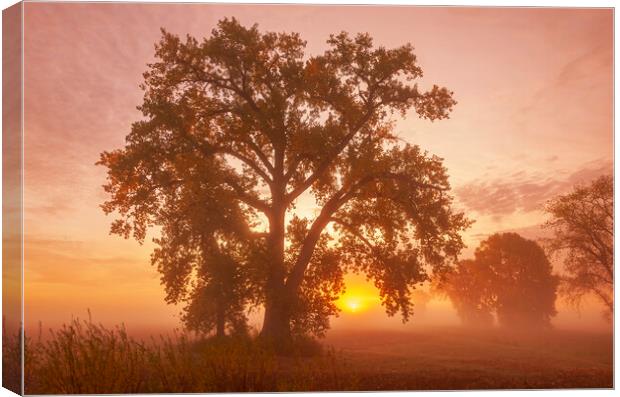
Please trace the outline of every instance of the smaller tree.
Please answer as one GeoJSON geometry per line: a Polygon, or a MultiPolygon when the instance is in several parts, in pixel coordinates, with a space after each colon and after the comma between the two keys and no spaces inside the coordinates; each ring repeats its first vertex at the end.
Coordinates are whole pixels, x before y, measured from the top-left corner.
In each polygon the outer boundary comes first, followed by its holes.
{"type": "Polygon", "coordinates": [[[586,294],[593,293],[605,306],[605,314],[609,319],[613,311],[613,280],[614,276],[613,263],[613,177],[609,175],[600,177],[587,186],[579,186],[569,193],[555,198],[548,203],[546,210],[552,217],[544,226],[553,231],[553,237],[547,240],[547,246],[550,252],[563,258],[565,276],[562,278],[561,293],[571,302],[578,305],[586,294]]]}
{"type": "Polygon", "coordinates": [[[482,267],[479,263],[474,260],[463,260],[457,264],[453,270],[447,274],[445,283],[441,287],[440,291],[446,294],[453,304],[463,324],[469,326],[490,326],[493,322],[493,300],[494,294],[489,290],[491,277],[487,274],[489,269],[482,267]]]}
{"type": "MultiPolygon", "coordinates": [[[[230,193],[220,185],[208,183],[223,176],[206,162],[202,167],[191,167],[183,169],[182,175],[191,181],[181,186],[172,177],[165,177],[167,189],[151,189],[158,192],[161,200],[166,200],[169,210],[158,213],[158,223],[162,226],[160,236],[154,239],[156,247],[150,259],[161,275],[161,282],[165,289],[167,303],[183,305],[181,315],[184,325],[191,330],[223,336],[228,333],[244,333],[247,329],[247,310],[258,303],[263,291],[256,279],[264,270],[264,236],[260,233],[252,232],[252,225],[247,222],[238,203],[234,202],[230,193]]],[[[126,172],[132,176],[132,171],[119,166],[119,172],[126,172]]],[[[135,234],[139,230],[144,238],[145,229],[133,228],[135,234]]],[[[119,228],[117,232],[129,233],[129,228],[119,228]]],[[[138,199],[135,194],[131,199],[138,199]]]]}
{"type": "Polygon", "coordinates": [[[248,330],[246,313],[251,296],[246,275],[241,261],[234,254],[234,248],[229,246],[220,248],[216,243],[212,248],[201,252],[200,263],[195,286],[188,296],[182,319],[188,329],[203,332],[209,332],[215,330],[217,336],[224,336],[227,330],[229,334],[246,334],[248,330]]]}
{"type": "Polygon", "coordinates": [[[230,235],[226,236],[216,233],[211,235],[192,232],[179,226],[185,221],[179,220],[164,227],[162,233],[164,237],[154,240],[158,245],[152,256],[152,263],[157,266],[162,276],[161,280],[167,292],[166,301],[171,304],[184,304],[181,315],[182,320],[187,329],[207,333],[215,332],[216,336],[223,336],[227,333],[243,333],[247,332],[246,319],[246,312],[256,299],[256,290],[249,274],[250,270],[246,264],[253,259],[246,246],[238,242],[230,235]]]}
{"type": "Polygon", "coordinates": [[[439,288],[445,292],[453,303],[464,324],[490,325],[494,315],[501,326],[510,327],[549,327],[550,318],[556,314],[555,303],[558,278],[552,274],[552,268],[542,248],[534,241],[526,239],[515,233],[495,234],[484,240],[476,250],[474,259],[462,261],[447,276],[439,288]]]}

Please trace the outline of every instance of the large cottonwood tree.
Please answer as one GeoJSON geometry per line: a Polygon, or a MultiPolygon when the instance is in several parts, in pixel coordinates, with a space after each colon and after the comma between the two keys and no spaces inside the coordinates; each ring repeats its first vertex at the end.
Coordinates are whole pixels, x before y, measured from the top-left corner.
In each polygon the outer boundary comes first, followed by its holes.
{"type": "MultiPolygon", "coordinates": [[[[261,33],[256,26],[246,28],[233,18],[220,21],[210,36],[201,41],[188,36],[185,40],[164,31],[156,50],[156,60],[144,75],[143,120],[134,123],[124,148],[102,153],[100,163],[109,168],[106,189],[111,196],[103,210],[120,214],[111,231],[143,241],[149,226],[170,224],[179,219],[198,218],[187,222],[197,235],[213,233],[231,217],[239,227],[232,235],[243,235],[251,256],[253,298],[266,308],[262,333],[266,337],[287,337],[292,331],[319,333],[327,327],[327,318],[338,311],[334,303],[342,288],[343,273],[351,270],[366,273],[379,289],[388,315],[400,312],[406,320],[411,313],[410,293],[434,272],[449,267],[463,246],[459,232],[469,224],[463,214],[452,212],[448,178],[441,159],[399,139],[392,129],[395,115],[437,120],[447,118],[455,102],[450,91],[433,85],[427,92],[419,89],[416,81],[423,76],[410,44],[392,49],[374,46],[368,33],[352,37],[345,33],[330,36],[326,52],[311,57],[305,53],[305,43],[297,33],[261,33]],[[313,198],[320,210],[309,219],[294,212],[301,197],[313,198]],[[190,207],[204,208],[191,215],[190,207]],[[210,204],[207,197],[221,197],[210,204]]],[[[183,259],[164,268],[162,281],[170,291],[192,285],[192,261],[183,259]]],[[[176,237],[166,234],[160,244],[176,237]]]]}

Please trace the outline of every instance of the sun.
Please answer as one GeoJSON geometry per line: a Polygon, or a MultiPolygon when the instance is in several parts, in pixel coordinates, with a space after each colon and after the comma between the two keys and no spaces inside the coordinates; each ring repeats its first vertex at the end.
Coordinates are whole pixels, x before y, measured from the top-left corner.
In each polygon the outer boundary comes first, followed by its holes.
{"type": "Polygon", "coordinates": [[[371,308],[378,302],[378,298],[376,295],[368,294],[350,293],[346,293],[338,299],[337,304],[340,309],[346,312],[353,313],[359,313],[367,310],[371,308]]]}
{"type": "Polygon", "coordinates": [[[343,303],[347,310],[354,313],[358,311],[361,307],[361,305],[359,299],[353,298],[347,298],[343,303]]]}
{"type": "Polygon", "coordinates": [[[339,309],[345,312],[356,314],[366,311],[380,305],[380,301],[378,292],[374,286],[370,285],[366,282],[360,282],[356,280],[354,282],[347,286],[346,292],[340,296],[336,303],[339,309]]]}

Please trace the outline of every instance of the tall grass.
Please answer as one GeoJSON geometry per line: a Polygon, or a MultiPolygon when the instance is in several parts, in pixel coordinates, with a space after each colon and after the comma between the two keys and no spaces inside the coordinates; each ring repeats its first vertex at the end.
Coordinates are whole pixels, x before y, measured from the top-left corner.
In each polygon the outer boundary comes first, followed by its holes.
{"type": "Polygon", "coordinates": [[[2,386],[18,394],[21,394],[21,384],[22,372],[21,361],[22,357],[21,346],[21,328],[17,331],[8,330],[5,319],[3,317],[2,332],[2,386]]]}
{"type": "Polygon", "coordinates": [[[31,373],[32,385],[26,385],[28,392],[37,393],[84,394],[101,393],[135,393],[144,390],[146,363],[147,357],[145,348],[128,336],[123,326],[107,329],[101,325],[75,319],[70,325],[64,325],[59,331],[51,331],[51,338],[45,342],[27,340],[26,368],[31,373]],[[35,390],[28,390],[31,386],[35,390]]]}
{"type": "Polygon", "coordinates": [[[26,394],[70,394],[200,392],[214,392],[342,390],[353,389],[356,384],[354,376],[343,370],[347,367],[341,357],[333,351],[324,351],[308,341],[298,341],[297,348],[285,357],[277,355],[270,347],[251,337],[197,338],[184,333],[176,333],[171,336],[161,336],[146,342],[136,340],[129,336],[122,325],[111,329],[92,322],[75,319],[58,330],[50,332],[49,338],[26,339],[26,394]]]}

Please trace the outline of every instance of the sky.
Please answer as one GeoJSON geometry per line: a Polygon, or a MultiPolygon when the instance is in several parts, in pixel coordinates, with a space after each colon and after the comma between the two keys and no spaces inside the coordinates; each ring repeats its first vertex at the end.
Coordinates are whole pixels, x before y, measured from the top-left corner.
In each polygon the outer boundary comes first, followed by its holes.
{"type": "MultiPolygon", "coordinates": [[[[436,84],[451,89],[458,103],[449,120],[430,122],[417,119],[413,113],[398,121],[395,128],[400,137],[444,158],[458,207],[476,221],[463,237],[468,245],[462,256],[470,256],[479,242],[493,232],[514,230],[532,238],[540,236],[544,201],[613,170],[613,47],[612,43],[613,11],[608,9],[474,8],[343,6],[297,6],[165,4],[97,4],[25,3],[25,103],[24,149],[25,325],[40,323],[49,328],[76,317],[86,317],[89,308],[95,320],[111,324],[123,322],[132,330],[179,327],[178,307],[166,305],[156,269],[149,265],[153,243],[142,244],[107,234],[112,217],[106,217],[98,206],[107,199],[101,186],[105,181],[105,169],[94,165],[102,151],[122,147],[132,122],[142,118],[136,107],[141,103],[142,93],[138,86],[147,63],[153,60],[154,44],[159,39],[161,27],[178,35],[208,36],[219,19],[234,16],[246,25],[257,23],[262,31],[298,31],[306,41],[309,55],[323,52],[330,32],[369,32],[378,46],[395,47],[410,41],[425,75],[420,86],[436,84]]],[[[365,297],[364,308],[348,309],[332,324],[337,328],[377,325],[402,328],[431,322],[458,323],[449,302],[419,296],[416,315],[406,327],[397,318],[389,319],[381,312],[375,290],[360,276],[348,278],[349,296],[340,303],[346,309],[346,299],[356,299],[354,291],[365,297]]],[[[586,305],[580,314],[560,304],[556,326],[584,324],[594,327],[604,323],[595,304],[586,305]]],[[[301,204],[299,210],[311,215],[317,210],[310,201],[301,204]]]]}

